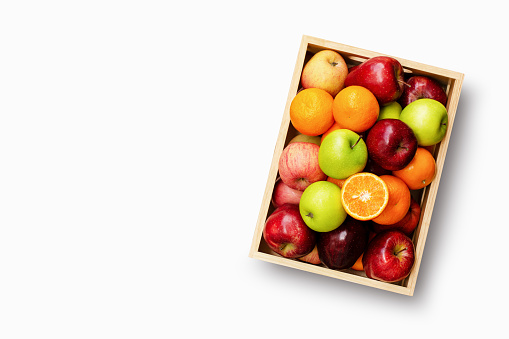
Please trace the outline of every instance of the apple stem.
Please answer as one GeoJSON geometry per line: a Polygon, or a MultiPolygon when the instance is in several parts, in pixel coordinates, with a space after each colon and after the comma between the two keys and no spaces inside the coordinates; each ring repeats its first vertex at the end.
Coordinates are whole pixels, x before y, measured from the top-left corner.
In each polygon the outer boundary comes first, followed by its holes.
{"type": "Polygon", "coordinates": [[[395,253],[395,255],[397,255],[406,250],[408,249],[406,248],[404,248],[395,253]]]}
{"type": "Polygon", "coordinates": [[[312,218],[313,218],[313,214],[310,212],[305,216],[312,218]]]}
{"type": "Polygon", "coordinates": [[[359,137],[355,143],[351,146],[351,149],[353,149],[358,143],[362,137],[360,135],[359,137]]]}
{"type": "Polygon", "coordinates": [[[407,83],[401,80],[397,80],[398,82],[403,84],[407,86],[407,87],[411,87],[412,86],[407,83]]]}

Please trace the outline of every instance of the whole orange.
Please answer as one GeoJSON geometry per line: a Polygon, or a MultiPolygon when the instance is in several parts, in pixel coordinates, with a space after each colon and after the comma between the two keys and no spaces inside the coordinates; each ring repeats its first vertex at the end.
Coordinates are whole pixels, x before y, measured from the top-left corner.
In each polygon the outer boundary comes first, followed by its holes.
{"type": "Polygon", "coordinates": [[[309,88],[298,92],[291,102],[290,109],[290,119],[293,125],[300,133],[311,136],[317,136],[326,132],[334,123],[334,119],[332,111],[332,107],[334,99],[329,93],[324,90],[316,88],[309,88]]]}
{"type": "Polygon", "coordinates": [[[379,216],[373,219],[373,222],[384,225],[390,225],[398,222],[405,216],[409,209],[411,201],[411,194],[409,189],[405,182],[401,179],[392,175],[383,175],[379,177],[387,184],[389,192],[389,200],[386,207],[379,216]]]}
{"type": "Polygon", "coordinates": [[[358,133],[364,132],[374,125],[378,118],[380,109],[378,102],[374,94],[364,87],[358,86],[349,86],[339,92],[334,99],[333,106],[333,115],[336,122],[343,127],[354,131],[358,133]]]}
{"type": "Polygon", "coordinates": [[[392,171],[393,175],[403,180],[411,190],[417,190],[423,188],[431,183],[435,176],[436,172],[436,165],[435,160],[432,155],[426,148],[418,147],[415,155],[408,165],[404,168],[397,171],[392,171]]]}

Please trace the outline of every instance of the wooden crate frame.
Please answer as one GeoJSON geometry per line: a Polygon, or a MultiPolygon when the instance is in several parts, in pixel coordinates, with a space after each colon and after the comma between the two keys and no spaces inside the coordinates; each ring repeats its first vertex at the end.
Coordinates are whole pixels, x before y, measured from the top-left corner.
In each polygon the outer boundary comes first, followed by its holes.
{"type": "Polygon", "coordinates": [[[432,151],[436,161],[436,176],[430,185],[419,191],[412,191],[413,197],[420,201],[421,211],[420,221],[412,237],[415,247],[415,263],[409,276],[401,282],[395,283],[387,283],[367,278],[364,272],[355,271],[351,269],[341,270],[335,270],[327,268],[323,265],[315,265],[297,260],[284,258],[271,251],[265,242],[262,235],[265,222],[268,217],[274,210],[271,201],[274,185],[278,176],[278,166],[279,158],[288,141],[298,133],[291,124],[289,111],[291,102],[299,89],[302,69],[309,58],[317,52],[324,49],[334,50],[340,53],[348,65],[356,65],[370,58],[384,54],[379,53],[313,37],[304,35],[301,42],[279,133],[274,152],[253,238],[249,256],[256,259],[330,277],[410,296],[414,293],[419,269],[422,257],[443,167],[459,100],[464,74],[392,56],[401,63],[406,74],[430,76],[439,82],[445,90],[447,95],[448,127],[445,137],[432,151]]]}

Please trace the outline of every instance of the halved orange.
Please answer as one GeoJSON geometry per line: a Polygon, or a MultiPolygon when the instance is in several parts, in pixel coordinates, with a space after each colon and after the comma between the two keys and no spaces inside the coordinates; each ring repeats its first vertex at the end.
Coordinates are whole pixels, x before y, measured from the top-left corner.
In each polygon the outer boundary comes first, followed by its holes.
{"type": "Polygon", "coordinates": [[[342,203],[345,210],[350,216],[358,220],[370,220],[375,218],[380,215],[387,205],[389,200],[389,190],[387,184],[378,176],[372,173],[365,172],[361,172],[352,175],[346,179],[343,185],[341,195],[342,203]]]}

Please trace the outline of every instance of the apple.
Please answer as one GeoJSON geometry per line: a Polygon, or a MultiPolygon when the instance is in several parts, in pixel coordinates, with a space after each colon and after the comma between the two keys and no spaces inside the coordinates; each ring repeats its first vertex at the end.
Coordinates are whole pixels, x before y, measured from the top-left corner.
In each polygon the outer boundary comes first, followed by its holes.
{"type": "Polygon", "coordinates": [[[363,171],[375,174],[379,176],[384,175],[392,174],[392,171],[384,169],[384,168],[379,165],[375,162],[368,156],[367,164],[366,165],[363,171]]]}
{"type": "Polygon", "coordinates": [[[448,116],[446,107],[437,100],[424,98],[415,100],[404,108],[403,109],[400,116],[400,120],[406,123],[413,131],[417,139],[419,146],[428,146],[435,145],[443,139],[446,133],[448,124],[448,116]]]}
{"type": "Polygon", "coordinates": [[[378,120],[387,119],[399,119],[400,114],[402,110],[402,106],[396,101],[394,101],[384,106],[381,106],[380,109],[378,120]]]}
{"type": "Polygon", "coordinates": [[[318,181],[308,186],[304,191],[300,199],[299,208],[301,215],[306,225],[313,230],[317,232],[328,232],[340,226],[346,218],[347,214],[343,207],[341,200],[341,189],[334,183],[327,181],[318,181]]]}
{"type": "Polygon", "coordinates": [[[335,51],[329,50],[323,50],[316,53],[304,66],[301,77],[301,83],[303,88],[319,88],[325,90],[334,97],[335,97],[344,86],[345,79],[348,73],[348,68],[345,61],[341,55],[335,51]]]}
{"type": "Polygon", "coordinates": [[[411,76],[406,82],[408,86],[405,86],[403,93],[399,100],[402,106],[405,107],[412,102],[418,99],[427,98],[436,100],[446,106],[447,102],[447,96],[445,92],[438,82],[433,79],[426,76],[411,76]]]}
{"type": "Polygon", "coordinates": [[[408,211],[404,217],[398,222],[394,224],[389,225],[385,225],[374,223],[372,223],[373,232],[378,233],[392,229],[398,230],[402,232],[409,237],[417,226],[420,218],[421,210],[419,203],[413,198],[411,198],[411,203],[408,211]]]}
{"type": "Polygon", "coordinates": [[[363,222],[352,218],[348,217],[343,224],[333,231],[317,234],[317,245],[319,257],[322,263],[328,268],[337,270],[346,269],[352,267],[361,254],[365,251],[368,241],[368,237],[369,231],[363,222]]]}
{"type": "Polygon", "coordinates": [[[315,245],[314,249],[308,254],[302,257],[298,258],[298,260],[317,265],[321,264],[320,258],[319,258],[317,246],[315,245]]]}
{"type": "Polygon", "coordinates": [[[399,99],[403,92],[404,82],[404,71],[399,61],[391,57],[385,56],[379,56],[368,59],[349,72],[345,80],[345,87],[356,85],[365,87],[373,93],[381,105],[385,105],[391,102],[399,99]]]}
{"type": "Polygon", "coordinates": [[[278,177],[275,184],[272,197],[272,202],[275,207],[278,207],[286,203],[298,205],[303,192],[295,189],[291,188],[287,185],[278,177]]]}
{"type": "MultiPolygon", "coordinates": [[[[351,268],[352,269],[358,271],[363,271],[364,269],[362,263],[362,259],[363,255],[362,253],[360,257],[359,257],[351,268]]],[[[369,231],[368,242],[371,241],[376,234],[375,232],[369,231]]]]}
{"type": "Polygon", "coordinates": [[[288,258],[298,258],[306,255],[312,251],[316,244],[316,233],[306,226],[300,214],[298,206],[293,204],[284,204],[274,210],[270,216],[266,220],[263,231],[263,236],[270,249],[282,256],[288,258]]]}
{"type": "Polygon", "coordinates": [[[362,264],[367,277],[373,279],[386,282],[396,282],[405,278],[409,275],[415,260],[415,253],[414,246],[410,238],[402,232],[398,230],[387,230],[376,235],[369,243],[366,250],[363,255],[362,264]]]}
{"type": "Polygon", "coordinates": [[[307,142],[317,144],[319,147],[321,143],[321,136],[311,136],[303,134],[297,134],[296,136],[291,139],[288,143],[288,144],[296,142],[307,142]]]}
{"type": "Polygon", "coordinates": [[[367,163],[368,155],[366,144],[360,135],[348,129],[339,129],[332,132],[324,138],[319,149],[318,159],[320,168],[328,176],[337,179],[345,179],[355,173],[362,171],[367,163]]]}
{"type": "Polygon", "coordinates": [[[386,170],[393,171],[403,169],[413,158],[417,150],[418,145],[416,136],[410,127],[399,119],[384,119],[377,122],[370,130],[366,139],[366,142],[369,158],[386,170]]]}
{"type": "Polygon", "coordinates": [[[302,191],[312,183],[317,181],[326,180],[327,177],[319,166],[318,157],[320,146],[313,143],[305,142],[296,142],[287,145],[283,150],[280,156],[279,163],[279,172],[281,180],[288,186],[291,188],[302,191]]]}

